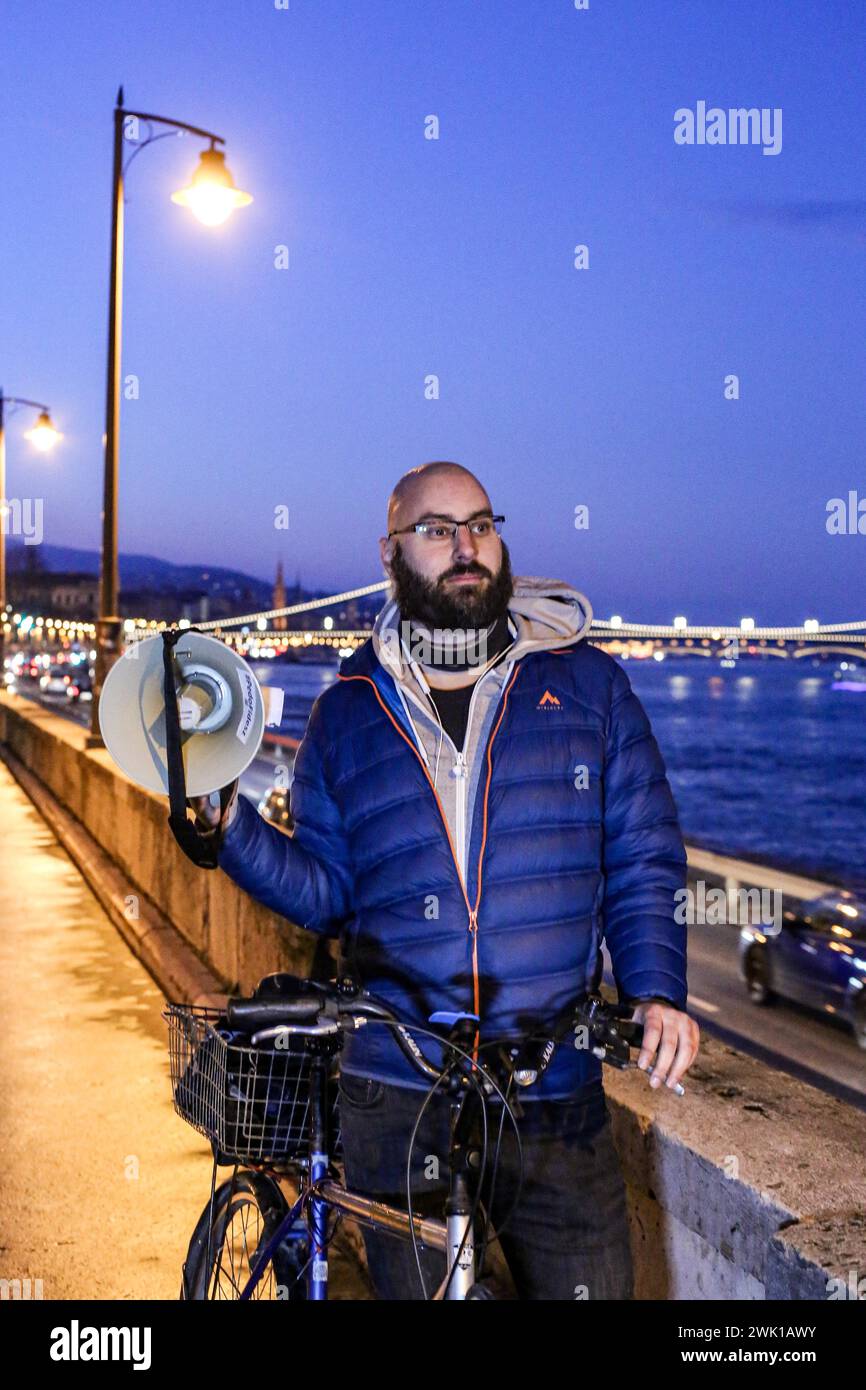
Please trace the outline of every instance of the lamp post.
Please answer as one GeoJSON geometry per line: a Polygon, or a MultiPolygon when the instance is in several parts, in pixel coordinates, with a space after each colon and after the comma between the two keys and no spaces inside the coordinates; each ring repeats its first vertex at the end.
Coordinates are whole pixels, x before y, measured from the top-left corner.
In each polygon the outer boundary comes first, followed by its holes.
{"type": "Polygon", "coordinates": [[[10,509],[6,496],[5,420],[7,407],[18,408],[32,408],[39,412],[36,423],[25,435],[40,452],[47,452],[61,436],[52,423],[48,405],[25,398],[6,395],[0,387],[0,682],[3,678],[5,653],[6,581],[6,546],[7,518],[10,509]]]}
{"type": "Polygon", "coordinates": [[[188,186],[172,195],[172,202],[189,208],[204,225],[215,226],[225,221],[235,209],[251,203],[252,197],[236,188],[223,153],[224,138],[202,128],[162,116],[125,109],[123,87],[119,87],[113,117],[112,221],[110,268],[105,439],[99,615],[97,621],[96,658],[90,732],[86,743],[91,747],[103,745],[98,722],[99,695],[105,680],[120,651],[122,621],[118,613],[118,566],[117,523],[122,317],[124,199],[124,175],[123,144],[127,120],[170,128],[141,142],[127,161],[127,166],[143,148],[166,135],[188,133],[210,141],[188,186]]]}

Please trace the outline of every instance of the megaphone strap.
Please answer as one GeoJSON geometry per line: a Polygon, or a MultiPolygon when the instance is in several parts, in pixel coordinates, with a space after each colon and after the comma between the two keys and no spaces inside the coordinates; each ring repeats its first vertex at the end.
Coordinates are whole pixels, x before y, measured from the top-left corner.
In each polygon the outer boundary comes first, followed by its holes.
{"type": "Polygon", "coordinates": [[[220,789],[221,811],[220,827],[209,837],[202,836],[187,816],[186,781],[182,755],[180,722],[176,689],[176,677],[174,647],[179,639],[197,628],[167,629],[162,632],[163,652],[166,753],[170,811],[168,822],[176,841],[187,856],[200,868],[217,868],[222,837],[222,819],[231,791],[231,787],[220,789]]]}

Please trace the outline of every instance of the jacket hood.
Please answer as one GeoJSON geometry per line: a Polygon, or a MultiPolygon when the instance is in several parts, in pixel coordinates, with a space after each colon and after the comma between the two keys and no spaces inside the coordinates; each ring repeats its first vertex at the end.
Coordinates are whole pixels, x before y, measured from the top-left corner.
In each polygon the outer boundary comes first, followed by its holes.
{"type": "MultiPolygon", "coordinates": [[[[539,577],[515,576],[513,594],[508,606],[509,616],[516,630],[516,638],[509,654],[510,660],[520,659],[534,652],[575,645],[584,639],[590,630],[593,615],[591,605],[587,597],[563,581],[539,577]]],[[[390,588],[386,602],[375,620],[371,640],[340,665],[341,674],[352,675],[362,669],[368,670],[378,662],[400,683],[410,675],[399,640],[399,610],[390,588]]]]}

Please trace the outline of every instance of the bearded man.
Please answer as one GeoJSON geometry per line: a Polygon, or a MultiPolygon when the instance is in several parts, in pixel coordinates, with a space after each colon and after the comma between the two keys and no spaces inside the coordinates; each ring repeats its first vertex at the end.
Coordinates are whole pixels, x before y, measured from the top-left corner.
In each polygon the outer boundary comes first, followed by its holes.
{"type": "MultiPolygon", "coordinates": [[[[405,1021],[428,1028],[433,1013],[472,1016],[476,1059],[493,1039],[518,1039],[553,1020],[599,984],[606,941],[619,994],[645,1026],[639,1065],[653,1070],[651,1084],[675,1087],[698,1053],[698,1027],[686,1013],[686,929],[675,920],[676,893],[685,885],[685,850],[663,761],[645,714],[621,665],[586,641],[593,615],[587,599],[562,581],[513,577],[499,517],[479,480],[457,463],[433,462],[407,472],[391,495],[380,553],[392,590],[368,641],[340,665],[338,680],[317,699],[297,755],[291,797],[294,832],[290,839],[258,816],[251,802],[235,796],[223,814],[220,867],[257,900],[311,931],[339,936],[346,970],[405,1021]]],[[[508,1125],[504,1126],[494,1189],[481,1193],[520,1299],[629,1299],[634,1290],[624,1180],[612,1138],[599,1061],[590,1049],[561,1045],[540,1078],[520,1094],[522,1162],[508,1125]]],[[[388,1028],[369,1025],[348,1037],[341,1058],[340,1111],[347,1184],[356,1191],[404,1206],[407,1153],[428,1084],[410,1064],[388,1028]]],[[[426,1107],[412,1145],[413,1211],[441,1216],[447,1189],[450,1099],[438,1091],[426,1107]]],[[[377,1231],[364,1231],[369,1267],[379,1298],[423,1298],[412,1246],[377,1231]]],[[[428,1292],[443,1279],[443,1256],[427,1248],[420,1257],[428,1292]]],[[[499,1130],[494,1100],[491,1144],[499,1130]]]]}

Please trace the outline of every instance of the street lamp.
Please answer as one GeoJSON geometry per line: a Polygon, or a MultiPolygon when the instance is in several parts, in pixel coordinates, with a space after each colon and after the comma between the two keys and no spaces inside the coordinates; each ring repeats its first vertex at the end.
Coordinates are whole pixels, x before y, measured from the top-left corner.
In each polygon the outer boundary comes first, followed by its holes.
{"type": "Polygon", "coordinates": [[[51,421],[49,408],[42,403],[19,397],[5,395],[0,387],[0,682],[3,678],[5,651],[6,569],[6,548],[7,516],[10,510],[6,496],[5,419],[7,406],[13,409],[32,408],[39,412],[36,424],[24,435],[41,452],[47,452],[62,437],[51,421]]]}
{"type": "Polygon", "coordinates": [[[202,153],[199,164],[192,178],[190,185],[172,194],[171,198],[174,203],[190,208],[199,221],[206,226],[222,225],[235,209],[250,204],[252,196],[237,189],[231,174],[225,163],[224,153],[216,149],[212,143],[210,148],[202,153]]]}
{"type": "Polygon", "coordinates": [[[123,147],[125,123],[129,120],[170,127],[160,134],[150,134],[130,156],[126,166],[148,145],[173,133],[188,133],[210,141],[188,186],[172,195],[173,202],[189,208],[204,225],[215,226],[224,222],[236,208],[250,204],[252,196],[237,189],[222,152],[224,138],[202,128],[171,118],[125,109],[123,87],[119,88],[113,118],[112,222],[106,394],[106,410],[99,616],[97,622],[96,658],[90,732],[87,741],[89,747],[103,745],[98,722],[99,694],[110,669],[120,652],[122,620],[118,614],[118,588],[117,507],[118,484],[122,318],[124,175],[123,147]]]}
{"type": "Polygon", "coordinates": [[[48,410],[45,408],[40,410],[36,423],[30,430],[25,432],[25,436],[39,452],[45,453],[50,451],[58,441],[62,437],[53,424],[48,410]]]}

